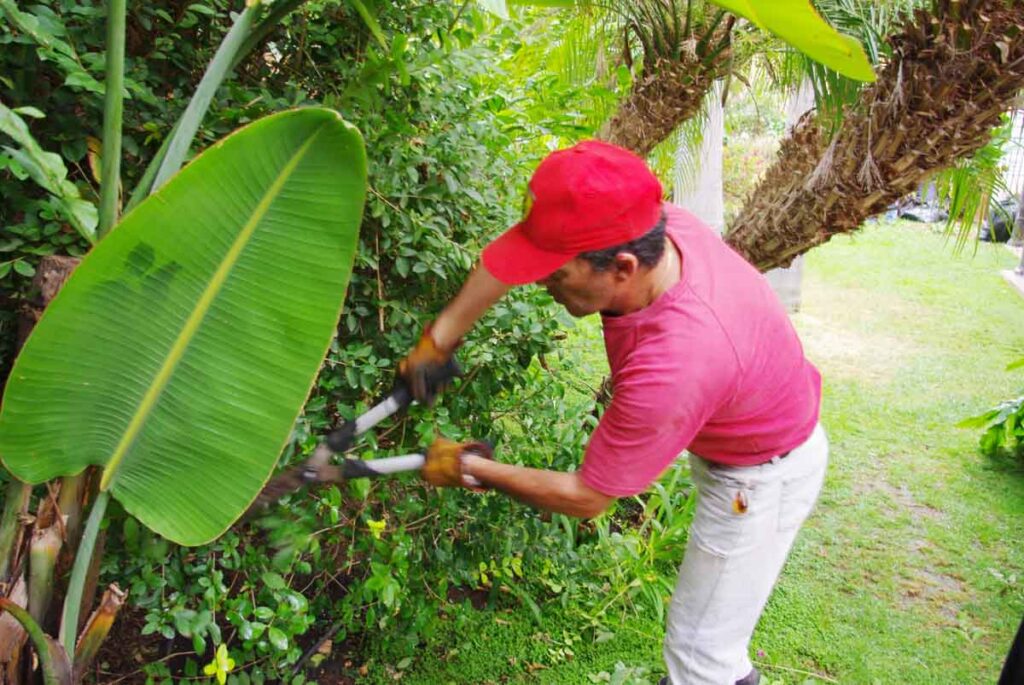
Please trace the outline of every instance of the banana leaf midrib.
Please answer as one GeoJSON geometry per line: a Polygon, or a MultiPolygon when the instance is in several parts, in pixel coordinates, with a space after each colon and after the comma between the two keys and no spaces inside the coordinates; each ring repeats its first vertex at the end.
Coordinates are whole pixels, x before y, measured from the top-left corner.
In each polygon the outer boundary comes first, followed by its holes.
{"type": "Polygon", "coordinates": [[[229,249],[207,285],[153,380],[104,468],[100,485],[102,491],[111,487],[118,473],[118,469],[173,375],[178,363],[184,355],[190,342],[198,331],[206,315],[256,229],[285,184],[326,126],[322,125],[310,134],[308,140],[294,153],[262,197],[229,249]]]}

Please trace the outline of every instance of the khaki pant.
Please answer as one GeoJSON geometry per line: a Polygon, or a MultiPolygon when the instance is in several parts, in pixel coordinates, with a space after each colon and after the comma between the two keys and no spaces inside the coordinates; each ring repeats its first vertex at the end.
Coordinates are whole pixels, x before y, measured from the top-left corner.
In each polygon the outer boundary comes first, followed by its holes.
{"type": "Polygon", "coordinates": [[[784,458],[753,467],[728,467],[691,456],[691,468],[699,497],[687,547],[668,615],[664,655],[672,685],[731,685],[748,674],[752,668],[748,653],[749,640],[801,525],[811,511],[822,487],[828,456],[828,440],[819,424],[807,441],[784,458]]]}

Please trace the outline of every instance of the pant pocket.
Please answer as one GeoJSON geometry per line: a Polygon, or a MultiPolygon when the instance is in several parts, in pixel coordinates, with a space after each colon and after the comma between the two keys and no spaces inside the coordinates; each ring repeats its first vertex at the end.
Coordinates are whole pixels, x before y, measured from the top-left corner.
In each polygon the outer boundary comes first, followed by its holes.
{"type": "Polygon", "coordinates": [[[751,484],[710,472],[704,472],[697,478],[698,502],[690,534],[696,545],[706,552],[721,558],[729,557],[741,542],[744,529],[751,525],[753,517],[758,514],[758,503],[754,500],[757,494],[751,484]]]}

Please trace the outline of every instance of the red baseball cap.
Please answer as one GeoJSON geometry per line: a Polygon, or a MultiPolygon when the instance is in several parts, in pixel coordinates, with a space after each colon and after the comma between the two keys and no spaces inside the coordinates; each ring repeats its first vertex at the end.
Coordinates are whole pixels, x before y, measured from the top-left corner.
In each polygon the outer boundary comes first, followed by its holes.
{"type": "Polygon", "coordinates": [[[527,212],[524,219],[489,244],[482,253],[483,262],[488,272],[507,285],[521,285],[545,278],[583,252],[604,249],[633,240],[654,228],[661,216],[662,186],[641,158],[626,149],[607,143],[591,140],[551,153],[538,166],[529,183],[527,212]]]}

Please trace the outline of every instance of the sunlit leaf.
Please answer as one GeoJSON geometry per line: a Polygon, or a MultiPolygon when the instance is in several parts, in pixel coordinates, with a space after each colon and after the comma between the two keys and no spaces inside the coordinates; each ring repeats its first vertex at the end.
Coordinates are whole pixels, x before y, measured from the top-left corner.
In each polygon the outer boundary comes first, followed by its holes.
{"type": "Polygon", "coordinates": [[[875,81],[875,73],[859,41],[838,32],[822,19],[809,0],[711,0],[716,4],[748,20],[756,26],[777,36],[811,58],[846,76],[862,81],[875,81]]]}
{"type": "Polygon", "coordinates": [[[47,310],[14,365],[0,412],[0,458],[17,477],[31,484],[77,473],[92,463],[103,468],[101,488],[110,490],[129,512],[158,533],[180,544],[201,544],[219,535],[246,509],[269,476],[333,336],[352,266],[366,188],[366,164],[361,135],[331,110],[307,109],[281,113],[258,121],[213,146],[136,209],[89,253],[47,310]]]}

